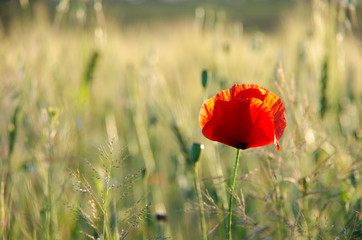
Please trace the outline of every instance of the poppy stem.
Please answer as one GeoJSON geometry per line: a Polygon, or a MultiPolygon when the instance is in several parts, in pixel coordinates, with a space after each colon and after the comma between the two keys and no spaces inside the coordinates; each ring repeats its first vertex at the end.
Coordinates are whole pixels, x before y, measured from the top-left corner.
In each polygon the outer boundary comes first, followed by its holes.
{"type": "Polygon", "coordinates": [[[196,192],[198,198],[199,206],[199,210],[201,225],[202,235],[202,239],[205,240],[207,239],[206,228],[204,212],[204,208],[203,204],[202,197],[200,189],[200,184],[198,178],[198,174],[197,161],[194,165],[194,181],[196,192]]]}
{"type": "Polygon", "coordinates": [[[235,186],[235,183],[237,171],[239,161],[240,149],[238,148],[237,150],[235,162],[234,167],[233,177],[231,185],[230,194],[229,204],[229,208],[228,215],[229,213],[228,220],[228,235],[227,239],[230,240],[231,238],[231,229],[232,211],[232,206],[233,194],[235,186]]]}

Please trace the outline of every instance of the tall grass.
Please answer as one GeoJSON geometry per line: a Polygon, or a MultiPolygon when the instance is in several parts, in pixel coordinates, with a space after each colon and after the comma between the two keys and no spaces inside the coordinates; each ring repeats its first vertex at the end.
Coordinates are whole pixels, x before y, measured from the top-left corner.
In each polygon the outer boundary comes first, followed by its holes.
{"type": "Polygon", "coordinates": [[[121,28],[110,20],[105,24],[102,14],[98,12],[100,20],[94,26],[64,27],[60,18],[57,23],[51,22],[42,8],[35,8],[33,15],[13,21],[12,28],[0,37],[0,133],[0,235],[2,239],[56,239],[101,238],[150,239],[154,238],[201,239],[199,205],[194,186],[194,169],[187,163],[193,141],[203,143],[205,147],[197,167],[201,190],[208,239],[225,239],[228,210],[227,197],[233,169],[234,150],[207,140],[202,136],[198,121],[198,115],[203,99],[237,83],[257,83],[279,95],[286,107],[287,128],[280,141],[281,149],[278,153],[273,145],[241,152],[236,186],[232,223],[232,236],[236,239],[359,239],[361,235],[362,190],[361,183],[362,58],[361,41],[356,34],[358,27],[352,20],[347,7],[337,5],[335,1],[320,1],[303,6],[304,11],[295,10],[281,22],[278,30],[270,33],[244,31],[241,23],[226,21],[214,23],[199,13],[195,19],[149,26],[138,25],[121,28]],[[108,138],[119,152],[104,148],[100,159],[98,149],[108,138]],[[204,90],[201,75],[204,69],[212,76],[204,90]],[[113,163],[126,155],[116,169],[113,163]]]}

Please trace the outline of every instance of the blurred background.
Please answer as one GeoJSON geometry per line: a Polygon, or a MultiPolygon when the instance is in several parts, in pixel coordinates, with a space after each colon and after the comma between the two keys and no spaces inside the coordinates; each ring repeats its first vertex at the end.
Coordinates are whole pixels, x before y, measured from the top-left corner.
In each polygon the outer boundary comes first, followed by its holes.
{"type": "Polygon", "coordinates": [[[272,91],[281,98],[286,108],[287,129],[280,141],[281,148],[278,152],[274,145],[242,151],[236,187],[232,231],[234,239],[361,239],[362,188],[361,181],[362,155],[362,5],[360,0],[230,0],[226,1],[156,0],[117,1],[113,0],[1,0],[0,5],[0,239],[201,239],[199,204],[195,190],[195,174],[190,154],[192,144],[196,142],[204,145],[197,167],[205,214],[208,239],[225,239],[229,190],[236,150],[202,137],[198,116],[203,101],[236,83],[256,83],[272,91]]]}
{"type": "MultiPolygon", "coordinates": [[[[199,1],[171,0],[163,1],[153,0],[143,1],[123,0],[117,1],[115,0],[97,1],[108,21],[115,22],[121,26],[136,23],[146,24],[165,21],[174,21],[188,19],[193,19],[195,15],[195,9],[201,7],[208,11],[208,15],[216,15],[211,11],[217,11],[218,18],[225,18],[227,14],[227,21],[242,21],[245,26],[248,30],[253,29],[270,30],[278,26],[278,22],[282,20],[282,16],[289,11],[290,12],[297,5],[303,4],[307,5],[309,1],[285,0],[278,0],[274,1],[266,0],[258,0],[254,1],[246,0],[236,1],[232,0],[228,1],[199,1]]],[[[94,24],[97,20],[94,3],[93,1],[45,1],[39,0],[31,1],[27,0],[21,1],[5,0],[1,2],[1,14],[3,24],[7,26],[12,19],[21,16],[26,8],[29,12],[33,12],[35,5],[41,5],[45,8],[50,19],[54,21],[54,18],[63,13],[62,20],[63,24],[68,26],[82,22],[88,26],[94,24]]]]}

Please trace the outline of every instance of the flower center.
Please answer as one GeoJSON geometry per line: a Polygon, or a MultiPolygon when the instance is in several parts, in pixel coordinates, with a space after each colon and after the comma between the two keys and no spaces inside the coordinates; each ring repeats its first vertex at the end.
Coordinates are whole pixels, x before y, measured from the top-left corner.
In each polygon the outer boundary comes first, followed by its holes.
{"type": "Polygon", "coordinates": [[[243,150],[247,148],[246,147],[248,146],[248,143],[238,143],[237,145],[237,149],[238,148],[243,150]]]}

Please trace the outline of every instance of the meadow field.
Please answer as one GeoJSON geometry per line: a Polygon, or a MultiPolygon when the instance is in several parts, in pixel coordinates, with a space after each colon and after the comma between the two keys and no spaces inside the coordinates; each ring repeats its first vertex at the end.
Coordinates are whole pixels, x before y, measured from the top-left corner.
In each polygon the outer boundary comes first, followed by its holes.
{"type": "Polygon", "coordinates": [[[185,14],[172,18],[146,1],[137,8],[124,5],[123,18],[117,19],[117,8],[112,8],[111,1],[53,1],[48,5],[41,1],[11,1],[12,13],[6,12],[6,5],[0,3],[2,18],[0,30],[0,239],[203,239],[200,210],[204,212],[205,230],[208,239],[226,239],[230,189],[236,149],[204,138],[199,125],[199,112],[204,101],[235,84],[258,84],[274,92],[284,103],[287,125],[280,141],[280,150],[271,145],[241,151],[233,199],[232,239],[362,239],[362,7],[359,1],[316,0],[282,6],[282,1],[254,1],[242,1],[259,14],[243,19],[237,19],[238,8],[247,15],[249,7],[207,4],[201,1],[187,6],[185,14]],[[192,161],[191,148],[194,143],[204,144],[200,158],[196,164],[192,161]],[[140,16],[152,16],[152,11],[162,17],[153,19],[140,16]],[[197,185],[202,199],[198,200],[197,185]]]}

